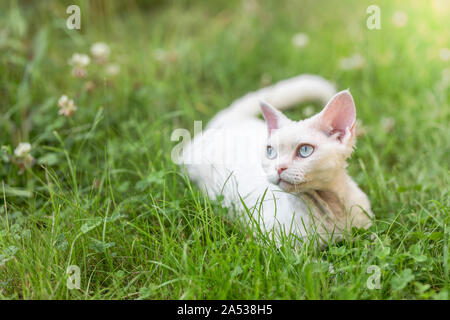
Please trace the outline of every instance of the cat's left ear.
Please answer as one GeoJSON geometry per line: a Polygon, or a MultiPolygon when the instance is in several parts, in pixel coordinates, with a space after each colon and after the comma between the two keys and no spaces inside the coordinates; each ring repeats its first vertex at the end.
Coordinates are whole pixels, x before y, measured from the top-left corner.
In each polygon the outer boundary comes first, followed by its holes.
{"type": "Polygon", "coordinates": [[[282,126],[290,121],[284,114],[266,102],[262,101],[260,101],[260,105],[262,113],[266,121],[267,126],[268,130],[268,134],[270,135],[272,130],[278,129],[282,126]]]}
{"type": "Polygon", "coordinates": [[[337,134],[337,137],[341,142],[346,141],[354,136],[356,117],[356,110],[353,98],[349,90],[344,90],[333,96],[322,111],[318,114],[321,129],[326,132],[327,135],[331,136],[337,134]]]}

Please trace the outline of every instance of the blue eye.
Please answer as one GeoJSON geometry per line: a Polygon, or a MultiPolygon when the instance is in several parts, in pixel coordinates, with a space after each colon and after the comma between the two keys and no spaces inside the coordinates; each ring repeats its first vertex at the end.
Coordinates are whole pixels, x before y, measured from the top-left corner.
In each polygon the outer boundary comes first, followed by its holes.
{"type": "Polygon", "coordinates": [[[298,151],[298,156],[303,157],[301,158],[306,158],[310,156],[313,152],[314,151],[314,147],[310,145],[306,144],[305,144],[301,146],[298,151]]]}
{"type": "Polygon", "coordinates": [[[277,155],[277,153],[273,147],[269,146],[267,146],[266,153],[268,159],[274,159],[277,155]]]}

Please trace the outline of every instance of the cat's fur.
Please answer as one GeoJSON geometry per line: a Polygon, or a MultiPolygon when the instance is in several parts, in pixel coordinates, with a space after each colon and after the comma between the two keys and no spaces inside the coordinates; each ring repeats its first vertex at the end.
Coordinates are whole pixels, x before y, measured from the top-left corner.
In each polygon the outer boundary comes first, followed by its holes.
{"type": "Polygon", "coordinates": [[[320,235],[316,238],[322,244],[330,240],[340,239],[351,227],[366,228],[370,226],[372,214],[367,196],[359,188],[346,171],[346,160],[352,153],[355,142],[355,108],[352,96],[348,90],[335,94],[334,86],[319,76],[301,75],[249,94],[237,100],[228,108],[218,113],[211,121],[204,132],[196,137],[183,151],[183,161],[190,177],[212,198],[222,195],[224,204],[243,216],[244,202],[263,231],[278,235],[282,232],[294,234],[304,239],[310,239],[310,235],[320,235]],[[323,110],[310,118],[296,122],[289,119],[271,105],[283,109],[306,100],[330,101],[323,110]],[[305,159],[298,154],[298,147],[304,143],[314,147],[313,153],[305,159]],[[268,144],[277,151],[277,158],[270,160],[266,154],[268,144]],[[257,118],[260,107],[266,122],[257,118]]]}

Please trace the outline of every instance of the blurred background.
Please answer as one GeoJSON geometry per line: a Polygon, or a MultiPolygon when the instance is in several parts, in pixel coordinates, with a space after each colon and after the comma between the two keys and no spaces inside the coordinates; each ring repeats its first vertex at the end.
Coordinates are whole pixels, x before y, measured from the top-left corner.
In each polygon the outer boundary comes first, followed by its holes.
{"type": "MultiPolygon", "coordinates": [[[[359,90],[371,99],[370,108],[363,108],[363,113],[376,114],[384,109],[384,100],[393,90],[399,95],[403,89],[423,91],[422,83],[427,83],[429,88],[441,80],[444,68],[448,78],[449,44],[449,3],[443,0],[399,2],[391,1],[260,1],[134,1],[75,1],[81,10],[81,30],[69,30],[66,26],[70,1],[24,1],[12,0],[2,2],[0,15],[1,23],[0,44],[2,64],[2,111],[12,108],[6,118],[10,120],[22,113],[35,112],[42,114],[36,106],[53,96],[57,97],[64,93],[84,99],[84,95],[107,94],[103,103],[111,104],[111,108],[133,108],[125,100],[134,97],[140,100],[140,110],[152,106],[158,110],[184,110],[196,115],[204,113],[211,115],[210,109],[227,106],[231,101],[247,91],[299,73],[317,73],[337,83],[339,87],[359,90]],[[97,42],[104,42],[111,48],[110,65],[105,71],[94,67],[82,81],[70,75],[69,60],[74,53],[90,54],[90,47],[97,42]],[[380,30],[370,30],[366,25],[370,15],[366,10],[371,4],[380,7],[380,30]],[[419,77],[424,81],[419,84],[413,80],[419,77]],[[113,79],[112,75],[120,72],[120,77],[113,79]]],[[[390,96],[389,109],[403,101],[392,101],[390,96]]],[[[27,136],[30,128],[24,128],[23,135],[27,136]]]]}

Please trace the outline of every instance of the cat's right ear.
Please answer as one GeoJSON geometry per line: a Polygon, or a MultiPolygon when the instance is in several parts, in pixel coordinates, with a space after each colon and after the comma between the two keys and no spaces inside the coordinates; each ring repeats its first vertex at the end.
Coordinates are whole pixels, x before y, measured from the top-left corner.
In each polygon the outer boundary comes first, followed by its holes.
{"type": "Polygon", "coordinates": [[[268,128],[268,134],[270,135],[272,130],[274,130],[278,129],[288,122],[289,122],[289,120],[285,115],[275,108],[266,102],[264,101],[260,101],[260,107],[268,128]]]}
{"type": "Polygon", "coordinates": [[[338,139],[341,141],[354,137],[354,132],[356,120],[356,110],[353,98],[349,90],[344,90],[334,95],[319,115],[321,129],[330,136],[336,134],[338,139]]]}

